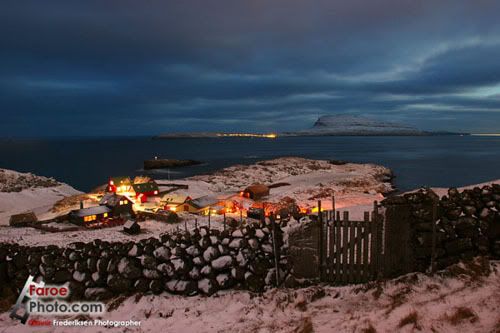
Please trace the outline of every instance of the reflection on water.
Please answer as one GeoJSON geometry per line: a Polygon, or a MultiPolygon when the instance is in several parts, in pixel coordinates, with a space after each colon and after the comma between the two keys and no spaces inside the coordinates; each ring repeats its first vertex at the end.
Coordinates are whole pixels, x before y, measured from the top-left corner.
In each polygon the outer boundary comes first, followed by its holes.
{"type": "Polygon", "coordinates": [[[89,190],[107,181],[109,176],[127,175],[131,176],[144,173],[142,162],[155,156],[163,158],[192,159],[203,161],[204,164],[177,169],[149,171],[154,177],[175,179],[211,171],[234,164],[250,164],[259,160],[282,156],[298,156],[320,159],[332,159],[382,164],[392,169],[396,173],[395,185],[403,191],[422,186],[461,186],[500,178],[500,137],[488,136],[433,136],[427,137],[280,137],[273,140],[254,138],[183,139],[153,140],[144,137],[128,138],[24,140],[0,140],[0,167],[32,172],[37,174],[54,177],[81,190],[89,190]]]}

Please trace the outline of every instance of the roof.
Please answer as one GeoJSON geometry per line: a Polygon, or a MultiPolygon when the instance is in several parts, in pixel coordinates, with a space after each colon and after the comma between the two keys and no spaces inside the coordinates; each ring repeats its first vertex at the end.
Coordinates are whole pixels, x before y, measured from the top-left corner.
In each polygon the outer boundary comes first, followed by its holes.
{"type": "Polygon", "coordinates": [[[175,204],[181,204],[185,202],[191,198],[187,195],[183,195],[179,194],[170,193],[168,194],[167,194],[162,197],[162,201],[163,201],[168,204],[170,203],[175,204]]]}
{"type": "Polygon", "coordinates": [[[138,193],[143,193],[150,192],[159,191],[159,189],[156,183],[153,182],[149,182],[147,183],[133,184],[132,186],[135,192],[138,193]]]}
{"type": "Polygon", "coordinates": [[[38,220],[37,219],[36,215],[32,212],[24,212],[26,213],[15,214],[10,216],[10,223],[13,224],[26,223],[31,222],[35,222],[38,220]]]}
{"type": "Polygon", "coordinates": [[[101,205],[111,206],[112,207],[118,205],[120,201],[126,199],[131,202],[133,201],[126,196],[122,195],[118,195],[114,193],[106,193],[102,198],[99,203],[101,205]]]}
{"type": "Polygon", "coordinates": [[[131,183],[131,181],[129,177],[127,176],[119,176],[117,177],[111,177],[110,180],[112,180],[115,186],[126,185],[130,185],[131,183]]]}
{"type": "Polygon", "coordinates": [[[88,216],[93,215],[97,215],[111,212],[110,208],[106,206],[101,205],[99,206],[90,207],[72,211],[71,214],[80,217],[88,216]]]}
{"type": "Polygon", "coordinates": [[[190,200],[188,203],[195,207],[199,209],[211,206],[218,205],[216,204],[220,201],[217,197],[206,195],[208,196],[205,196],[190,200]]]}
{"type": "Polygon", "coordinates": [[[269,192],[269,187],[265,185],[261,184],[254,184],[256,185],[251,185],[246,188],[245,191],[246,192],[250,192],[258,194],[268,194],[269,192]]]}
{"type": "Polygon", "coordinates": [[[225,192],[217,195],[217,198],[220,200],[233,200],[238,198],[239,196],[239,192],[225,192]]]}
{"type": "Polygon", "coordinates": [[[133,181],[134,184],[139,184],[151,182],[155,182],[154,181],[151,177],[147,176],[136,176],[133,181]]]}

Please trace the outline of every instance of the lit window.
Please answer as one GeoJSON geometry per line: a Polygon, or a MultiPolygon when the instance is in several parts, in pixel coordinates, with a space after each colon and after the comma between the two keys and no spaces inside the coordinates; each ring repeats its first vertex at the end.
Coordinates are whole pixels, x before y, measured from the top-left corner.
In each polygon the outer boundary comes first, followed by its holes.
{"type": "Polygon", "coordinates": [[[108,217],[108,213],[104,213],[103,216],[104,218],[108,217]]]}

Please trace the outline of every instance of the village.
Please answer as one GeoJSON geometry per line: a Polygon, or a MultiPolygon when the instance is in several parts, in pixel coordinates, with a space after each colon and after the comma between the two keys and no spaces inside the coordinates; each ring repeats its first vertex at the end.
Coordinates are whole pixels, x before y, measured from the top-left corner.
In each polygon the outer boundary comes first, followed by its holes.
{"type": "Polygon", "coordinates": [[[322,211],[332,209],[334,196],[337,209],[348,208],[353,218],[362,218],[364,212],[372,210],[373,202],[384,198],[384,194],[393,190],[390,169],[377,165],[315,160],[293,157],[286,157],[256,163],[251,165],[235,165],[210,174],[175,180],[157,179],[147,176],[113,177],[103,180],[104,184],[86,193],[79,192],[65,184],[48,188],[27,188],[16,194],[5,195],[4,207],[0,213],[1,225],[5,225],[2,236],[7,240],[23,243],[47,244],[56,243],[66,244],[78,239],[113,239],[130,240],[136,238],[153,237],[176,228],[191,228],[204,225],[223,230],[227,225],[241,226],[251,222],[268,221],[271,214],[276,223],[315,219],[318,213],[318,201],[322,202],[322,211]]]}
{"type": "MultiPolygon", "coordinates": [[[[223,216],[223,223],[236,222],[242,223],[244,218],[251,218],[260,220],[273,213],[281,220],[288,218],[290,214],[307,213],[313,211],[304,209],[302,211],[292,202],[287,205],[276,206],[268,202],[267,209],[265,200],[268,196],[270,191],[268,186],[261,184],[250,185],[238,192],[228,192],[215,195],[205,195],[193,198],[189,194],[189,185],[171,184],[160,185],[152,178],[145,176],[138,176],[132,179],[128,177],[110,177],[105,190],[88,193],[88,200],[80,202],[80,208],[71,211],[67,216],[69,222],[87,228],[101,228],[126,224],[125,231],[136,234],[140,228],[136,221],[143,221],[147,219],[173,223],[181,221],[179,215],[205,216],[209,218],[216,215],[223,216]],[[87,208],[83,205],[91,203],[87,208]],[[180,189],[183,193],[178,193],[180,189]]],[[[62,220],[60,215],[57,220],[62,220]]]]}

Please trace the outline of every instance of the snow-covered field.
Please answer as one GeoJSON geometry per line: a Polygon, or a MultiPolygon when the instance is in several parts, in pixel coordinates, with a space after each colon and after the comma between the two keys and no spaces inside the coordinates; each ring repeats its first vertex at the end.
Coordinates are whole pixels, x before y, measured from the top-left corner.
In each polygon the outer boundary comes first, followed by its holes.
{"type": "Polygon", "coordinates": [[[189,189],[175,192],[192,196],[193,197],[210,194],[218,194],[228,192],[237,192],[252,184],[261,183],[268,185],[282,183],[282,186],[271,189],[269,198],[265,201],[277,202],[286,197],[294,199],[303,207],[315,207],[319,199],[324,200],[324,208],[331,208],[331,195],[335,193],[337,209],[363,205],[370,207],[374,200],[383,200],[383,194],[393,190],[391,183],[391,170],[382,166],[371,164],[348,163],[339,165],[323,160],[313,160],[296,157],[286,157],[276,159],[259,162],[252,165],[237,165],[223,169],[211,174],[191,177],[184,180],[175,181],[175,183],[188,185],[189,189]]]}
{"type": "MultiPolygon", "coordinates": [[[[324,332],[500,332],[500,262],[493,262],[490,266],[479,261],[474,264],[455,266],[438,275],[410,274],[392,281],[345,287],[318,286],[294,290],[288,289],[272,289],[259,296],[246,291],[224,291],[210,297],[183,297],[164,293],[157,296],[147,295],[116,299],[110,302],[114,308],[102,316],[102,320],[141,320],[141,328],[118,328],[88,327],[85,332],[293,332],[301,333],[324,332]]],[[[334,190],[338,209],[348,209],[354,218],[361,218],[363,210],[371,210],[373,200],[383,200],[383,194],[391,190],[389,169],[369,164],[351,164],[337,165],[324,161],[314,161],[297,158],[284,158],[245,166],[234,166],[209,175],[202,175],[174,182],[189,185],[189,189],[177,191],[195,197],[237,191],[253,183],[285,183],[290,184],[271,189],[270,200],[278,201],[287,196],[295,199],[302,205],[314,206],[319,197],[325,201],[324,205],[327,209],[334,190]]],[[[63,246],[76,241],[89,241],[95,238],[114,241],[126,241],[155,236],[174,228],[194,227],[195,215],[184,214],[184,221],[176,225],[147,220],[141,224],[143,232],[136,237],[122,233],[122,226],[102,230],[85,230],[50,233],[30,228],[11,228],[7,226],[9,215],[28,210],[34,210],[38,217],[54,216],[53,205],[62,198],[81,194],[69,186],[60,183],[47,187],[24,188],[18,192],[0,192],[0,238],[0,242],[13,242],[21,244],[42,245],[53,244],[63,246]]],[[[81,331],[81,329],[24,326],[10,319],[7,312],[0,315],[0,332],[56,332],[81,331]]],[[[222,217],[212,217],[212,227],[222,227],[222,217]]],[[[207,217],[197,217],[199,226],[207,224],[207,217]]],[[[440,195],[446,194],[444,189],[436,189],[440,195]]],[[[161,185],[171,181],[159,181],[161,185]]]]}
{"type": "MultiPolygon", "coordinates": [[[[101,316],[103,320],[141,320],[140,328],[117,328],[87,327],[84,332],[260,332],[312,333],[353,332],[500,332],[500,262],[488,263],[478,258],[474,263],[456,265],[434,276],[410,274],[391,281],[341,287],[317,286],[299,289],[272,289],[259,296],[245,291],[231,291],[221,292],[211,297],[182,297],[166,293],[156,296],[148,295],[114,299],[110,303],[115,309],[101,316]]],[[[5,332],[82,332],[82,328],[35,328],[23,325],[11,320],[5,312],[0,315],[0,331],[5,332]]]]}
{"type": "MultiPolygon", "coordinates": [[[[246,186],[256,183],[263,183],[267,185],[279,183],[288,184],[271,189],[270,194],[266,201],[277,202],[286,197],[294,199],[303,207],[315,207],[319,199],[323,200],[323,207],[331,209],[331,196],[335,192],[336,208],[349,210],[352,218],[361,219],[364,211],[371,211],[374,200],[383,200],[383,193],[393,190],[390,183],[391,171],[385,167],[371,164],[360,164],[350,163],[338,165],[325,161],[291,157],[264,161],[251,165],[238,165],[226,168],[209,175],[202,175],[176,181],[157,180],[161,188],[170,183],[188,185],[188,189],[180,189],[174,192],[195,198],[207,195],[219,195],[243,190],[246,186]]],[[[34,211],[40,220],[52,218],[59,214],[67,213],[69,210],[79,208],[77,199],[56,212],[52,209],[53,205],[62,198],[81,194],[66,184],[61,184],[56,186],[27,188],[19,192],[0,193],[0,242],[15,242],[20,244],[41,245],[55,244],[63,246],[76,241],[90,241],[97,238],[116,241],[121,240],[126,241],[155,236],[178,227],[184,227],[184,223],[175,225],[154,221],[147,221],[141,224],[143,232],[138,236],[133,236],[123,233],[123,227],[107,228],[105,233],[100,230],[83,230],[52,233],[30,228],[12,228],[7,225],[10,215],[30,210],[34,211]]],[[[207,218],[186,214],[180,214],[189,228],[195,227],[195,217],[200,224],[207,224],[207,218]]],[[[212,217],[212,227],[222,227],[222,217],[212,217]]],[[[234,217],[239,219],[239,215],[234,217]]]]}
{"type": "Polygon", "coordinates": [[[0,226],[8,225],[9,219],[11,215],[28,211],[33,211],[39,219],[52,217],[50,210],[56,202],[65,197],[82,194],[67,184],[59,183],[48,178],[37,176],[27,173],[21,173],[10,170],[0,169],[0,200],[0,226]]]}

